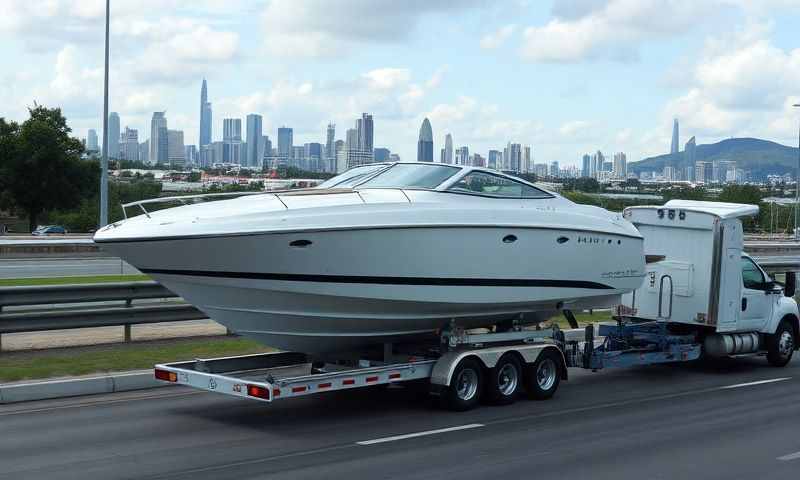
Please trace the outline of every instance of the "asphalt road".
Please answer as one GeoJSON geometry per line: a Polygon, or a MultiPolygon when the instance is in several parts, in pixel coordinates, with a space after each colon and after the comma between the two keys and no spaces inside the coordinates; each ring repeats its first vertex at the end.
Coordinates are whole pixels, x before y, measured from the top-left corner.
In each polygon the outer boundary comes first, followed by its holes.
{"type": "Polygon", "coordinates": [[[105,275],[136,274],[140,273],[135,268],[118,258],[104,257],[106,258],[42,258],[20,259],[6,259],[0,260],[0,278],[58,277],[63,276],[90,275],[105,275]]]}
{"type": "Polygon", "coordinates": [[[541,402],[522,400],[511,406],[481,408],[464,414],[439,411],[415,388],[341,392],[268,404],[173,388],[0,407],[0,479],[155,478],[187,479],[304,478],[374,479],[493,478],[735,479],[798,478],[800,465],[800,359],[784,369],[769,368],[763,358],[756,358],[705,365],[681,365],[612,370],[595,373],[576,371],[552,400],[541,402]]]}

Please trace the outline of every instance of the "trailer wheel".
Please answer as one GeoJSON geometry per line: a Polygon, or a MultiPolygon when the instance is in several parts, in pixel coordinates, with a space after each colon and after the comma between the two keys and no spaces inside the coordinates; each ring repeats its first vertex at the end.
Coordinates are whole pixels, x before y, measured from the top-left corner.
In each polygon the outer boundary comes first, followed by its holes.
{"type": "Polygon", "coordinates": [[[444,402],[444,406],[449,409],[455,411],[464,411],[469,410],[478,405],[483,388],[483,384],[484,378],[482,365],[475,358],[465,358],[459,362],[454,371],[449,386],[445,388],[441,397],[444,402]]]}
{"type": "Polygon", "coordinates": [[[788,364],[792,357],[795,346],[795,341],[793,329],[788,320],[784,319],[779,324],[775,333],[767,336],[766,342],[767,344],[767,357],[768,361],[772,366],[783,367],[788,364]]]}
{"type": "Polygon", "coordinates": [[[542,352],[534,363],[526,368],[525,375],[525,385],[528,396],[532,399],[541,400],[548,399],[552,397],[559,386],[561,374],[560,370],[561,360],[553,350],[549,349],[542,352]]]}
{"type": "Polygon", "coordinates": [[[491,403],[499,405],[506,405],[514,402],[519,391],[519,387],[522,382],[523,372],[521,363],[514,354],[505,354],[497,363],[494,368],[490,369],[486,384],[486,390],[487,400],[491,403]]]}

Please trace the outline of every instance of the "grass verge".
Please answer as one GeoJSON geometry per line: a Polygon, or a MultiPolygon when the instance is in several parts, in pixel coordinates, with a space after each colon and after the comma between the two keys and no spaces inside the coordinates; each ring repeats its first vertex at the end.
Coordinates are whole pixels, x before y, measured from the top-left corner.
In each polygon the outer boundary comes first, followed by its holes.
{"type": "Polygon", "coordinates": [[[204,338],[177,339],[83,347],[75,347],[32,351],[6,352],[0,353],[0,383],[34,379],[81,375],[152,368],[154,364],[167,362],[265,352],[269,348],[249,340],[233,337],[206,337],[204,338]]]}
{"type": "Polygon", "coordinates": [[[79,276],[57,277],[16,278],[8,279],[0,279],[0,287],[17,286],[67,285],[80,284],[139,281],[150,280],[150,277],[146,275],[98,275],[94,276],[79,276]]]}
{"type": "MultiPolygon", "coordinates": [[[[605,310],[603,311],[596,311],[592,313],[584,312],[574,313],[580,328],[592,323],[612,321],[612,310],[605,310]]],[[[558,324],[560,329],[567,329],[571,328],[563,315],[559,315],[549,320],[558,324]]]]}
{"type": "MultiPolygon", "coordinates": [[[[147,369],[158,363],[187,360],[198,358],[208,358],[266,352],[269,348],[249,340],[233,337],[204,337],[163,340],[82,347],[73,347],[30,351],[8,352],[0,353],[0,383],[7,382],[130,370],[147,369]]],[[[593,314],[587,312],[575,314],[581,327],[591,323],[611,320],[611,311],[600,311],[593,314]]],[[[550,320],[557,322],[561,328],[570,328],[562,315],[550,320]]]]}

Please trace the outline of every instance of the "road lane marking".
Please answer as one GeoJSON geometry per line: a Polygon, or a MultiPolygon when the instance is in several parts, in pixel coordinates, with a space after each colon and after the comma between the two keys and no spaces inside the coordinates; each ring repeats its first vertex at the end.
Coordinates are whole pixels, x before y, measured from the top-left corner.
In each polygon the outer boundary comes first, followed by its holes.
{"type": "Polygon", "coordinates": [[[731,385],[719,387],[720,390],[731,389],[759,385],[772,383],[784,381],[792,379],[790,377],[783,377],[779,378],[744,383],[731,385]]]}
{"type": "Polygon", "coordinates": [[[782,461],[790,461],[800,459],[800,452],[796,452],[794,453],[788,454],[777,458],[777,460],[782,461]]]}
{"type": "Polygon", "coordinates": [[[484,427],[484,424],[468,424],[464,425],[439,429],[406,434],[356,442],[356,444],[364,446],[369,445],[384,443],[407,439],[444,433],[477,428],[484,427]]]}

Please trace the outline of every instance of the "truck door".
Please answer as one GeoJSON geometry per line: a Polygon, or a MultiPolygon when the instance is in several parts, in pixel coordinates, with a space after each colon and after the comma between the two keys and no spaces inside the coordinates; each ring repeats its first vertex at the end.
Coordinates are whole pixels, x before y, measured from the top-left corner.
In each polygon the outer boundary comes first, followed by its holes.
{"type": "Polygon", "coordinates": [[[742,275],[742,310],[740,318],[740,327],[736,330],[743,331],[761,331],[771,316],[774,296],[767,293],[766,286],[767,279],[762,272],[760,268],[748,257],[741,257],[742,275]]]}

